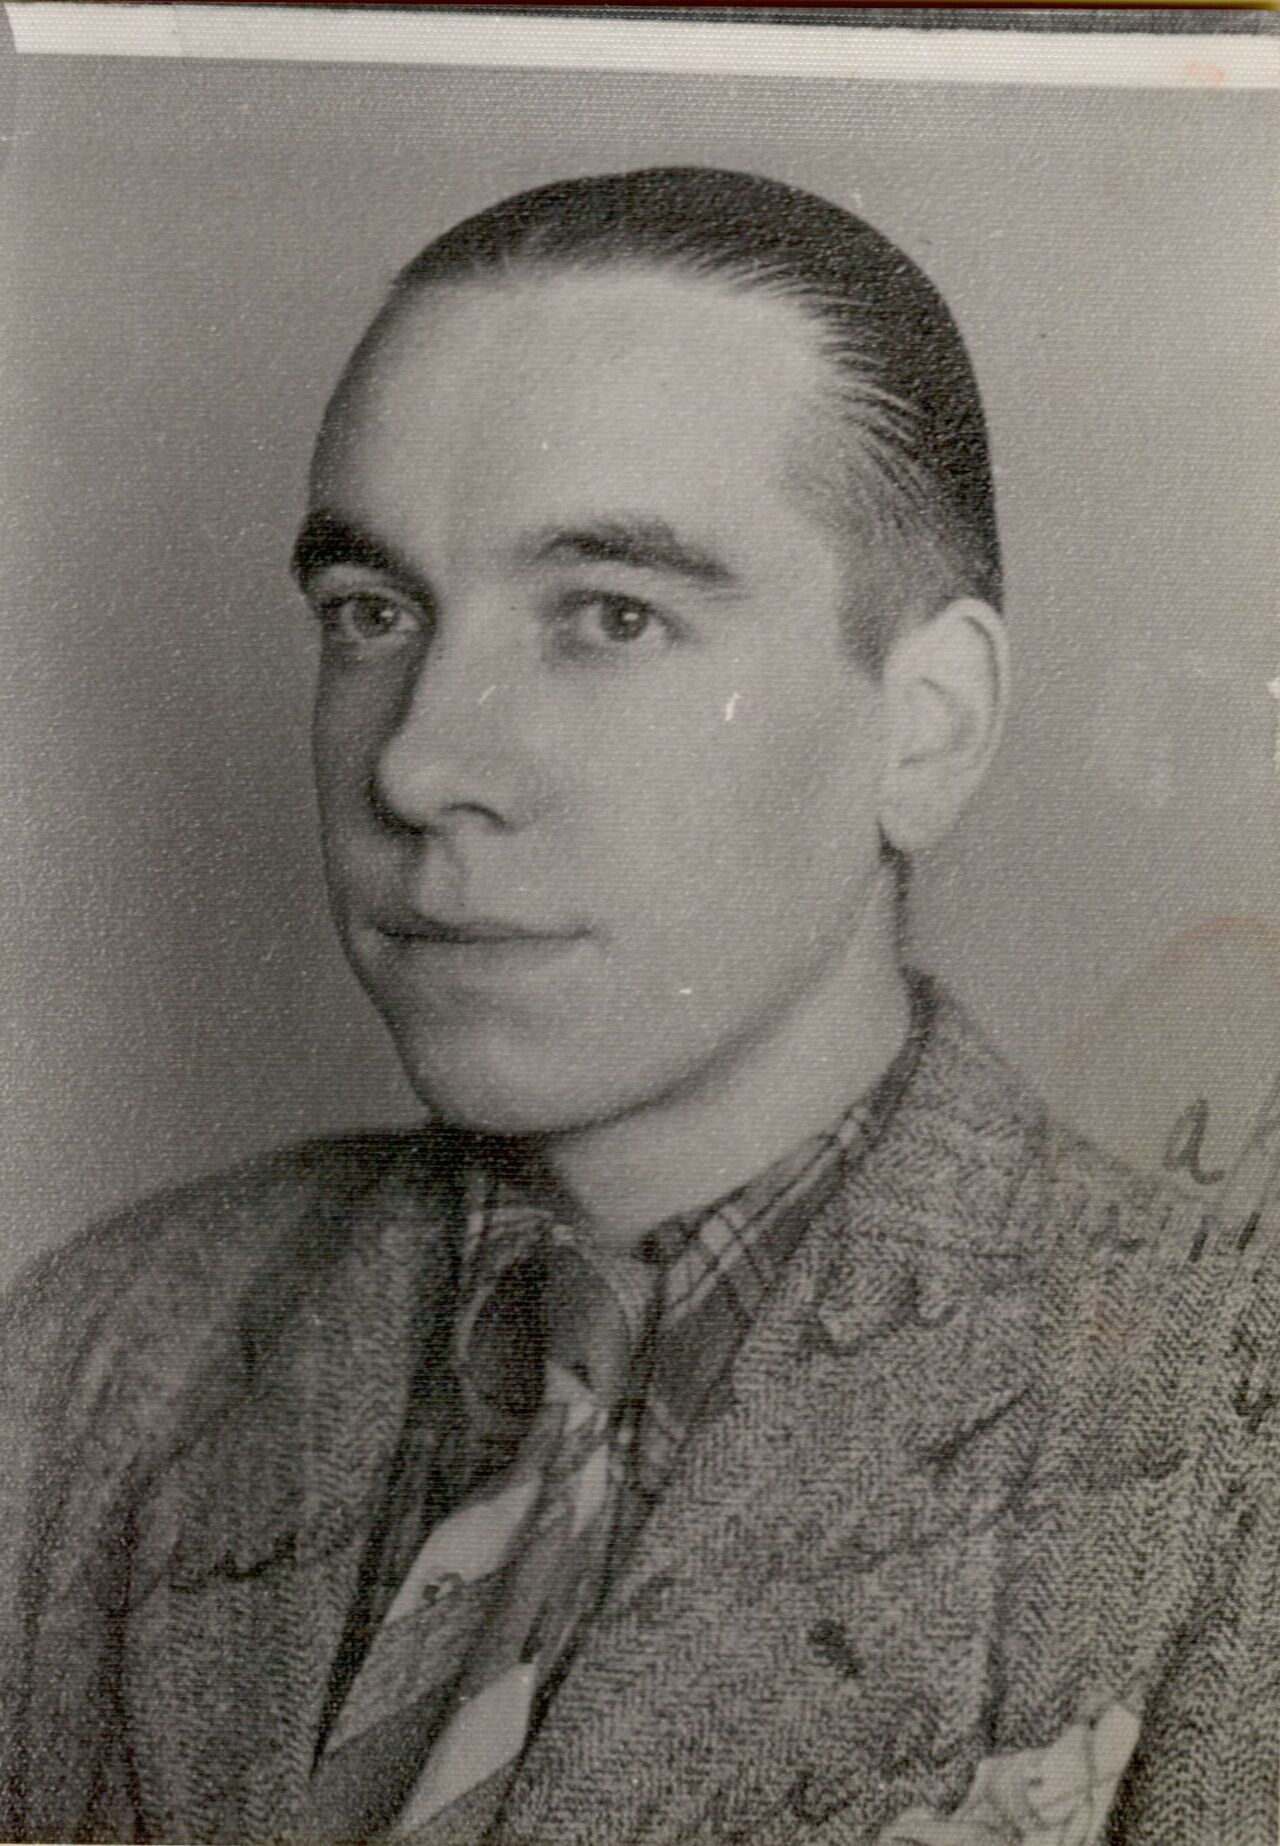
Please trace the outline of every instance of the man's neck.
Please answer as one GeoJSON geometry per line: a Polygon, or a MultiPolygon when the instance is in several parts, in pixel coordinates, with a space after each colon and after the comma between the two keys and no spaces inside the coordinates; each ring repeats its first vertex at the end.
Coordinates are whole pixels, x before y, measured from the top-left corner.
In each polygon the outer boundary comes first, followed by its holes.
{"type": "Polygon", "coordinates": [[[824,1129],[883,1076],[905,1042],[911,1019],[906,980],[896,957],[892,892],[887,880],[870,905],[857,938],[829,977],[727,1068],[650,1108],[552,1140],[542,1148],[542,1159],[551,1176],[601,1242],[625,1249],[665,1218],[701,1210],[745,1184],[810,1136],[824,1129]]]}

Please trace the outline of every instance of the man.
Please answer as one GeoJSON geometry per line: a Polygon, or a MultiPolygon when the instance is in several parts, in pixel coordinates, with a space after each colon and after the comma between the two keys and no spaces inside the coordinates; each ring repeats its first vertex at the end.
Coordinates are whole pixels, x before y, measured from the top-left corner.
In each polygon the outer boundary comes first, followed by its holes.
{"type": "Polygon", "coordinates": [[[509,201],[445,234],[405,270],[341,379],[322,427],[294,569],[322,630],[315,751],[328,879],[343,946],[388,1026],[433,1127],[298,1149],[141,1207],[50,1261],[10,1308],[3,1635],[9,1838],[594,1842],[1096,1842],[1164,1846],[1272,1841],[1276,1812],[1275,1286],[1240,1227],[1217,1227],[1058,1131],[950,1001],[899,959],[908,858],[953,824],[996,748],[1008,681],[983,413],[961,340],[931,284],[883,237],[825,201],[744,174],[666,170],[567,182],[509,201]]]}

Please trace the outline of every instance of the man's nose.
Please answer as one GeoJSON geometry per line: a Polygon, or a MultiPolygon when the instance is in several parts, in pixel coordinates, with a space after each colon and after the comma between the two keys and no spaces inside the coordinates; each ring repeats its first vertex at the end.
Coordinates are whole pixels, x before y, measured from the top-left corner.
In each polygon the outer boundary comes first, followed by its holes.
{"type": "Polygon", "coordinates": [[[390,821],[418,831],[446,831],[472,818],[507,831],[527,824],[544,796],[544,767],[528,730],[528,695],[511,663],[490,655],[470,660],[445,649],[432,649],[409,685],[394,728],[381,750],[374,771],[376,802],[390,821]]]}

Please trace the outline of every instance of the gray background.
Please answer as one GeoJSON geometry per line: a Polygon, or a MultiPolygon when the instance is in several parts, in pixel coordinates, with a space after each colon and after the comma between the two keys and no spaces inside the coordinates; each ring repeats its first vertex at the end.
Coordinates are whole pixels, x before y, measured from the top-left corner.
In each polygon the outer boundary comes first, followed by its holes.
{"type": "Polygon", "coordinates": [[[1192,927],[1222,917],[1278,920],[1274,675],[1277,669],[1274,96],[347,69],[29,58],[17,142],[0,194],[0,866],[1,1275],[115,1201],[294,1136],[411,1118],[414,1105],[330,938],[319,880],[306,756],[313,636],[284,576],[312,431],[328,387],[393,270],[443,224],[509,190],[572,171],[685,160],[743,165],[818,189],[863,211],[927,266],[957,310],[985,386],[997,459],[1019,700],[1001,761],[962,831],[924,868],[917,894],[919,952],[975,1004],[1000,1042],[1051,1092],[1068,1090],[1066,1050],[1119,985],[1192,927]]]}

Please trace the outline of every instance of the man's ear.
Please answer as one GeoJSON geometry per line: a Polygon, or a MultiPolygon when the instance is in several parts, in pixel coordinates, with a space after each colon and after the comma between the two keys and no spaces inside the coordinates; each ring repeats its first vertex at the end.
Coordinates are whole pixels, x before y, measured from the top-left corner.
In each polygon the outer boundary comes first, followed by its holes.
{"type": "Polygon", "coordinates": [[[954,601],[930,619],[904,630],[894,642],[883,670],[882,689],[888,728],[888,751],[879,818],[882,830],[892,845],[907,854],[932,845],[946,833],[980,782],[1000,741],[1007,703],[1009,679],[1007,636],[1001,618],[987,603],[967,598],[954,601]]]}

